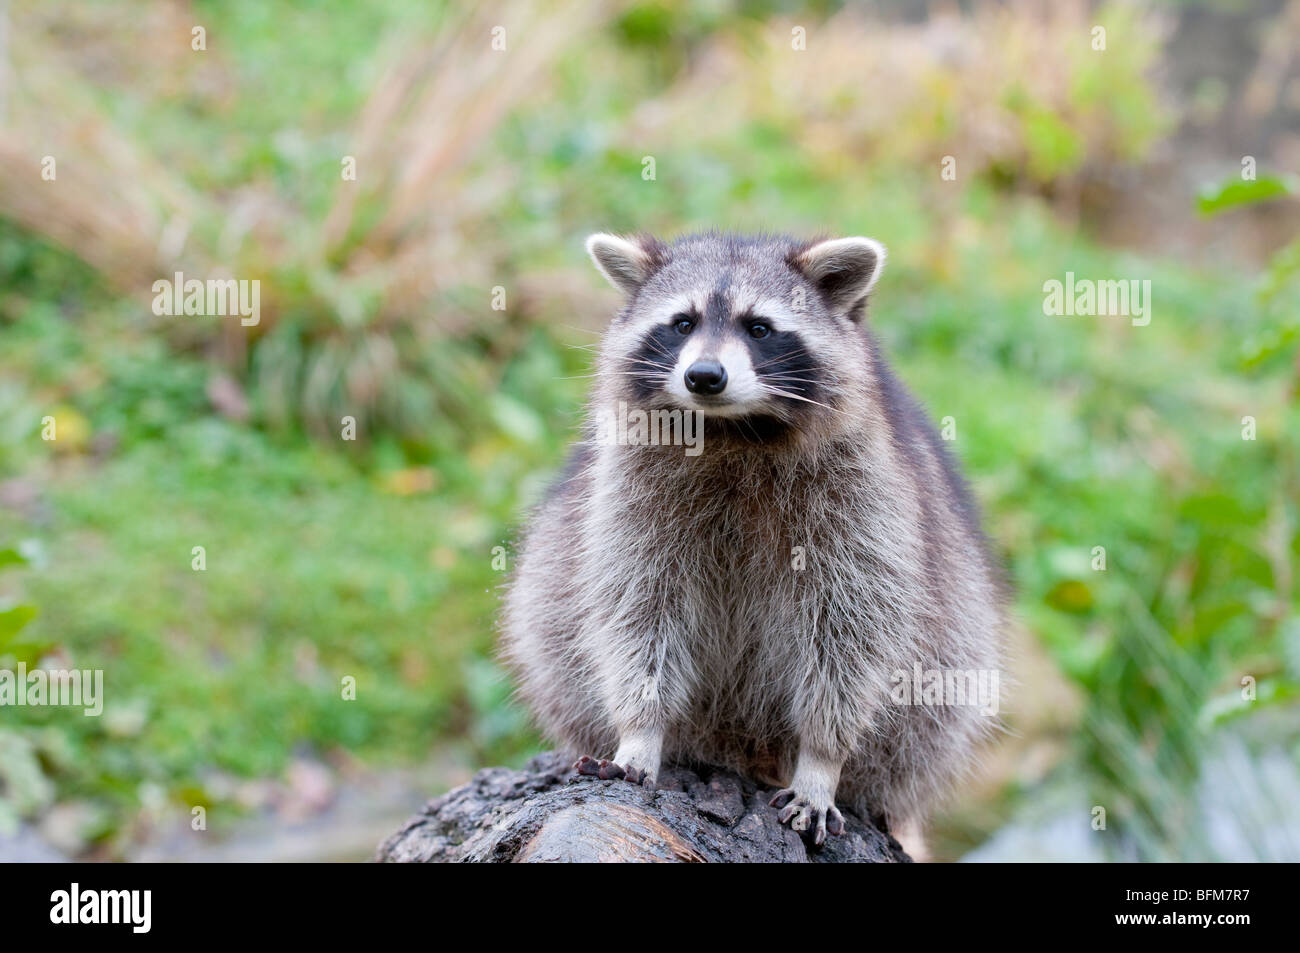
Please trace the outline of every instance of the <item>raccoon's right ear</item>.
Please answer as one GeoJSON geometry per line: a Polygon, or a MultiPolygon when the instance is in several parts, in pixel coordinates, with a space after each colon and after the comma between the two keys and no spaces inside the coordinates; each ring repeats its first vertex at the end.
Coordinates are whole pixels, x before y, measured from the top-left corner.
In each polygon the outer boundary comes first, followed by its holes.
{"type": "Polygon", "coordinates": [[[630,297],[636,293],[644,283],[663,263],[663,247],[652,239],[628,239],[605,233],[595,233],[587,239],[586,248],[597,267],[610,283],[630,297]]]}

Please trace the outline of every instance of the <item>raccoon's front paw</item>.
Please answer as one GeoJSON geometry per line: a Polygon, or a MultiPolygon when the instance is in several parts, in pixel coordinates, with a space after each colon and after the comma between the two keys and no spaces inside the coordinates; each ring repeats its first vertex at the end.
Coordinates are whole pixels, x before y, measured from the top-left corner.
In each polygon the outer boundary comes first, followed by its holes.
{"type": "Polygon", "coordinates": [[[620,779],[636,784],[653,788],[654,782],[648,773],[630,764],[625,767],[608,760],[599,760],[583,755],[574,765],[574,769],[578,774],[595,777],[603,780],[620,779]]]}
{"type": "Polygon", "coordinates": [[[844,829],[843,816],[833,804],[817,805],[809,798],[800,794],[792,787],[777,792],[770,801],[770,806],[781,808],[778,818],[779,822],[789,824],[792,830],[799,832],[806,837],[811,836],[813,844],[819,846],[824,843],[827,832],[836,835],[842,834],[844,829]]]}

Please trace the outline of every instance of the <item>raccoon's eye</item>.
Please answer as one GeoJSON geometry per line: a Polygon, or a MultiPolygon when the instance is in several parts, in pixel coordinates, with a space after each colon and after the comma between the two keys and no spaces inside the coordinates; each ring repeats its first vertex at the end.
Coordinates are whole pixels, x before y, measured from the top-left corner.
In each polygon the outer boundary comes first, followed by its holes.
{"type": "Polygon", "coordinates": [[[682,335],[687,335],[691,333],[696,323],[690,318],[684,315],[678,315],[673,326],[678,333],[682,335]]]}
{"type": "Polygon", "coordinates": [[[748,331],[751,337],[758,339],[762,339],[768,336],[771,332],[769,327],[762,323],[754,323],[749,326],[748,331]]]}

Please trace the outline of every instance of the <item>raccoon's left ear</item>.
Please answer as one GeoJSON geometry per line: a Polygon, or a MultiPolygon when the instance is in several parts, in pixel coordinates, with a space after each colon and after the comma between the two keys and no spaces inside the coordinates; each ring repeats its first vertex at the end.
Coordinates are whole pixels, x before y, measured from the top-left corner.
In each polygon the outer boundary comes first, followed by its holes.
{"type": "Polygon", "coordinates": [[[630,297],[634,295],[649,277],[655,273],[663,262],[663,247],[653,239],[645,238],[628,239],[605,233],[595,233],[587,239],[586,248],[597,267],[610,283],[630,297]]]}
{"type": "Polygon", "coordinates": [[[886,256],[885,247],[873,239],[862,237],[852,237],[821,241],[795,254],[790,263],[821,291],[830,307],[838,314],[851,314],[873,288],[882,270],[886,256]]]}

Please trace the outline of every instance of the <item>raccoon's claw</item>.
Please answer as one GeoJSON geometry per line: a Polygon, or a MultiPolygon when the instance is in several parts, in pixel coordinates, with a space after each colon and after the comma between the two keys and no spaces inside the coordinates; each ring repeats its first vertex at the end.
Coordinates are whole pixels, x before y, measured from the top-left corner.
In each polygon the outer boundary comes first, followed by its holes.
{"type": "Polygon", "coordinates": [[[626,773],[622,767],[610,761],[602,759],[598,761],[588,756],[583,755],[574,765],[574,769],[578,774],[596,777],[603,780],[619,779],[624,778],[626,773]]]}
{"type": "Polygon", "coordinates": [[[625,776],[625,780],[640,785],[653,789],[654,785],[654,781],[645,771],[630,765],[626,768],[625,776]]]}
{"type": "Polygon", "coordinates": [[[621,779],[650,788],[654,787],[653,779],[648,776],[647,772],[630,765],[625,768],[611,761],[603,759],[599,760],[583,755],[574,765],[574,769],[578,774],[595,777],[604,780],[614,780],[621,779]]]}
{"type": "Polygon", "coordinates": [[[793,789],[787,788],[777,792],[769,802],[772,807],[781,808],[778,818],[780,823],[788,823],[792,830],[811,837],[813,844],[818,847],[823,844],[828,831],[833,835],[841,835],[844,830],[843,816],[833,804],[825,807],[814,806],[810,800],[793,789]]]}

